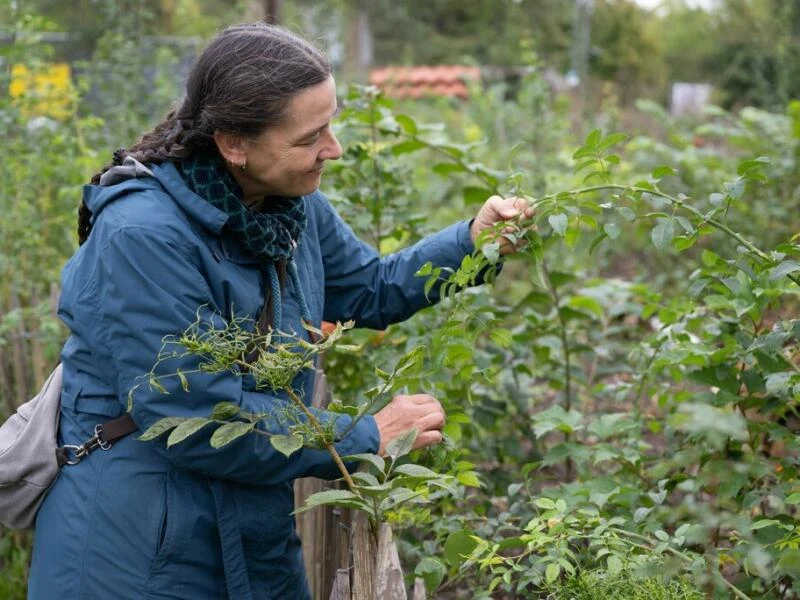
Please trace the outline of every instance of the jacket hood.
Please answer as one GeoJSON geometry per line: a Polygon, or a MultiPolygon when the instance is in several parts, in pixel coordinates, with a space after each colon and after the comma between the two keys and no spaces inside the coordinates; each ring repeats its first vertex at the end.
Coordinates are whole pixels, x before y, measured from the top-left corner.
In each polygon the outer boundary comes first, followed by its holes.
{"type": "Polygon", "coordinates": [[[218,235],[229,218],[227,214],[212,205],[189,189],[173,164],[169,162],[157,165],[147,166],[131,157],[126,157],[121,165],[113,167],[103,174],[98,185],[84,185],[84,201],[92,215],[92,223],[96,220],[104,208],[112,202],[133,192],[147,190],[159,189],[167,194],[192,218],[214,233],[218,235]]]}

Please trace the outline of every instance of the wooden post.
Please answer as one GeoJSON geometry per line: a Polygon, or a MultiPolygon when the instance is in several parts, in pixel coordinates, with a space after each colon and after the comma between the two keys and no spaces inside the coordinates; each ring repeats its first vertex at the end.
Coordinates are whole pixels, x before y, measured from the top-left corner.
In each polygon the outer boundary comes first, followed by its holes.
{"type": "Polygon", "coordinates": [[[412,600],[427,600],[425,584],[422,578],[417,577],[415,580],[412,597],[412,600]]]}
{"type": "Polygon", "coordinates": [[[391,527],[387,523],[383,523],[380,528],[378,540],[378,546],[375,573],[374,593],[376,598],[383,600],[407,600],[407,596],[397,547],[393,540],[391,527]]]}
{"type": "Polygon", "coordinates": [[[349,570],[347,569],[339,569],[336,573],[336,577],[334,583],[332,591],[331,590],[330,600],[351,600],[351,594],[349,570]]]}
{"type": "Polygon", "coordinates": [[[352,585],[352,600],[375,600],[380,597],[375,595],[374,587],[375,573],[376,542],[366,513],[359,511],[354,511],[352,515],[352,585]]]}
{"type": "MultiPolygon", "coordinates": [[[[350,511],[339,508],[321,506],[301,513],[296,517],[297,531],[303,543],[303,552],[308,584],[312,597],[316,600],[322,600],[331,597],[339,571],[350,569],[350,511]]],[[[305,478],[295,481],[295,508],[303,506],[307,497],[324,489],[336,488],[340,485],[313,478],[305,478]]],[[[324,374],[319,369],[316,375],[314,395],[312,399],[312,405],[318,407],[326,407],[331,397],[324,374]]]]}

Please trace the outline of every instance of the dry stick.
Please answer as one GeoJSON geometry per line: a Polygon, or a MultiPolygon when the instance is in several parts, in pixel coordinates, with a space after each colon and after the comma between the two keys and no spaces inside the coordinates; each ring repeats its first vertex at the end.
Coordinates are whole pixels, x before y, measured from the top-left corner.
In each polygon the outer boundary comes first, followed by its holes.
{"type": "Polygon", "coordinates": [[[325,449],[329,452],[338,468],[342,474],[345,481],[351,491],[355,491],[355,485],[346,467],[340,457],[333,444],[327,440],[326,435],[316,416],[308,409],[303,402],[289,386],[283,388],[287,393],[294,404],[304,413],[323,442],[325,449]]]}

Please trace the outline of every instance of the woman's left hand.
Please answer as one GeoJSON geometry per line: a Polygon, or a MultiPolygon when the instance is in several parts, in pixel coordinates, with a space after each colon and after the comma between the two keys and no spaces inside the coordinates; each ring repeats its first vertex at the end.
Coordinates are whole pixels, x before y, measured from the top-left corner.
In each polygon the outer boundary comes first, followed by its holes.
{"type": "MultiPolygon", "coordinates": [[[[510,221],[518,218],[529,219],[535,212],[526,199],[517,197],[505,198],[496,195],[490,197],[481,208],[470,226],[470,235],[474,243],[481,231],[494,227],[498,222],[510,221]]],[[[504,255],[518,250],[520,244],[514,245],[506,238],[501,236],[499,240],[500,244],[500,253],[504,255]]],[[[510,233],[521,232],[518,223],[511,223],[503,231],[510,233]]]]}

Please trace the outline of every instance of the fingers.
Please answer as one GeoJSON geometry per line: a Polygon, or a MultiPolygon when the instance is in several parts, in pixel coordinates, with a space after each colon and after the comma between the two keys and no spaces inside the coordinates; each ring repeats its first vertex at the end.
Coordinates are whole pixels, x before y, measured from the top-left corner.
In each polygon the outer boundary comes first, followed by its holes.
{"type": "Polygon", "coordinates": [[[378,427],[380,442],[379,454],[383,454],[387,443],[398,436],[407,433],[410,429],[415,429],[419,432],[414,444],[415,449],[441,442],[442,438],[440,429],[444,426],[446,418],[444,410],[439,402],[429,394],[413,394],[411,395],[398,395],[385,407],[375,415],[375,421],[378,427]]]}
{"type": "Polygon", "coordinates": [[[444,440],[441,431],[435,430],[421,432],[415,440],[413,449],[423,448],[441,443],[444,440]]]}

